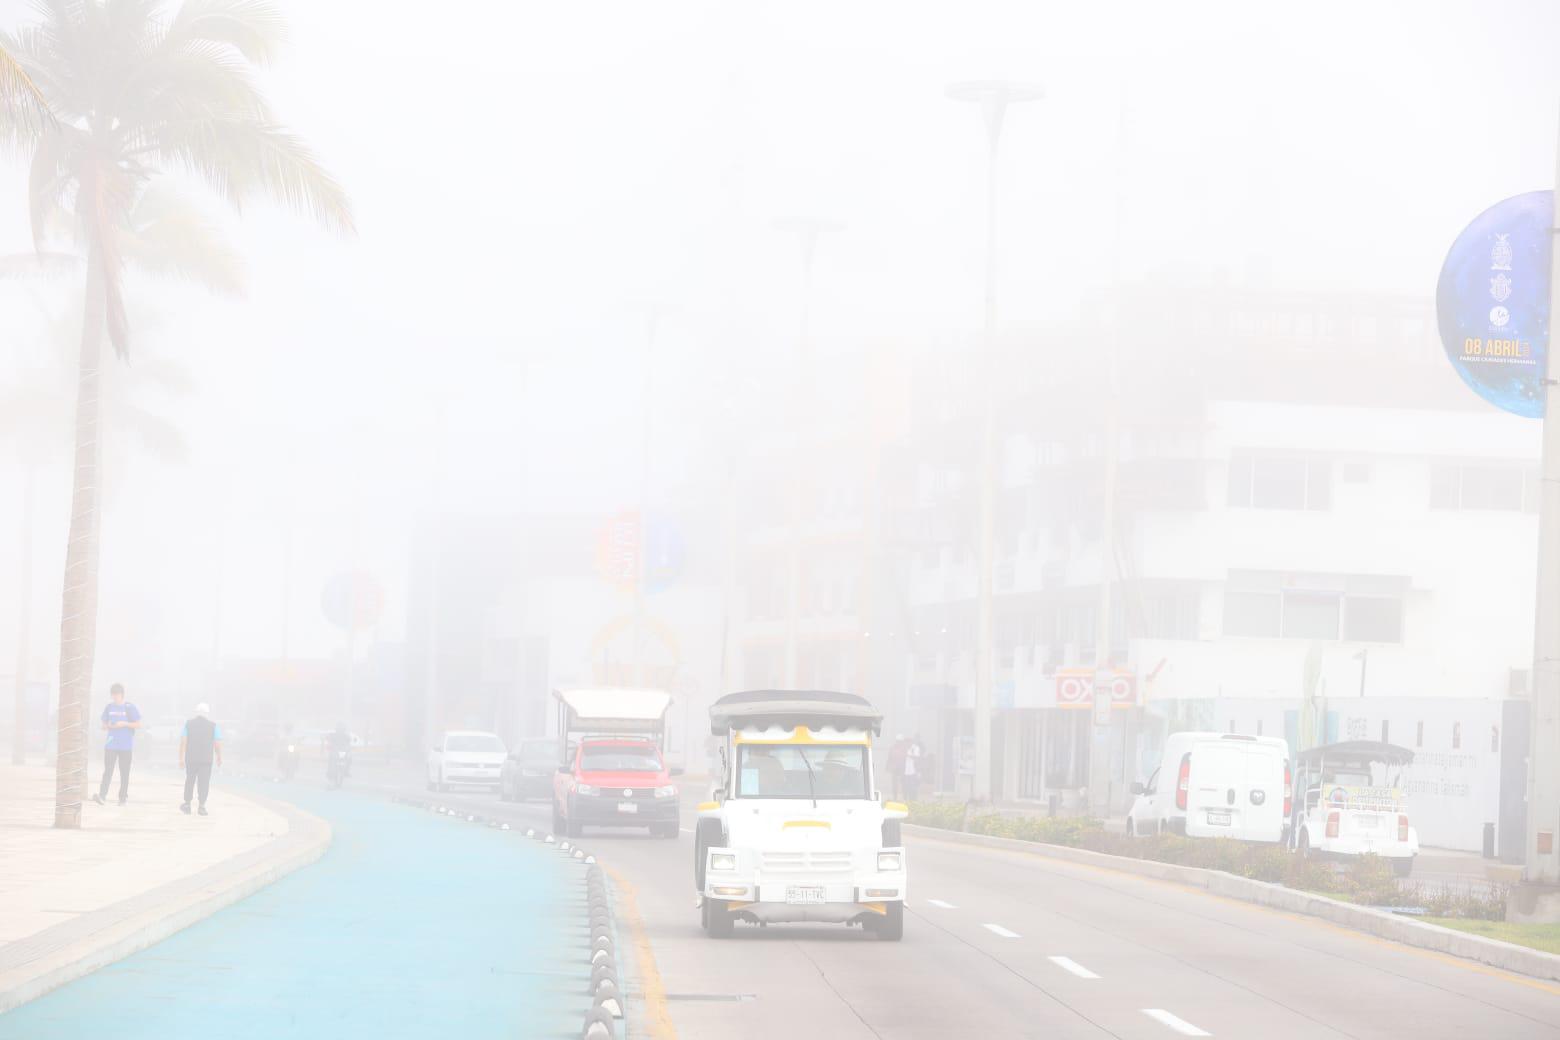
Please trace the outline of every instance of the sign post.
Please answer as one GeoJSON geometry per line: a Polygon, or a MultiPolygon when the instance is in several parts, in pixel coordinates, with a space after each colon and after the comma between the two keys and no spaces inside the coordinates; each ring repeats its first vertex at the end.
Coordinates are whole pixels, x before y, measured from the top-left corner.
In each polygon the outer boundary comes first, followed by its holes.
{"type": "Polygon", "coordinates": [[[1438,324],[1444,349],[1459,376],[1482,398],[1515,415],[1543,419],[1534,652],[1530,700],[1531,716],[1524,844],[1525,880],[1533,885],[1560,886],[1560,417],[1560,392],[1549,364],[1552,319],[1560,310],[1560,211],[1560,143],[1557,139],[1555,191],[1536,191],[1504,200],[1481,213],[1455,240],[1444,263],[1437,289],[1438,324]]]}

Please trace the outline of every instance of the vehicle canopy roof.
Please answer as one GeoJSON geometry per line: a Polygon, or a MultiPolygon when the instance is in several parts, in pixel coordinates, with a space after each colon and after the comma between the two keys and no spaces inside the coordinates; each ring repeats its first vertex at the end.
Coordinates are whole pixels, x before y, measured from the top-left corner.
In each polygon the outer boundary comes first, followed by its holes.
{"type": "Polygon", "coordinates": [[[1412,750],[1380,741],[1354,740],[1316,747],[1299,752],[1296,757],[1296,764],[1312,768],[1319,766],[1324,760],[1330,763],[1358,763],[1383,762],[1389,765],[1407,765],[1415,758],[1412,750]]]}
{"type": "Polygon", "coordinates": [[[672,702],[671,694],[658,689],[600,687],[555,690],[554,695],[560,704],[561,732],[569,735],[594,734],[617,734],[659,739],[664,730],[666,714],[672,702]]]}
{"type": "Polygon", "coordinates": [[[723,735],[733,729],[804,725],[812,730],[826,727],[866,729],[875,734],[881,733],[882,715],[866,698],[855,694],[831,691],[753,690],[728,694],[716,700],[710,709],[712,735],[723,735]]]}

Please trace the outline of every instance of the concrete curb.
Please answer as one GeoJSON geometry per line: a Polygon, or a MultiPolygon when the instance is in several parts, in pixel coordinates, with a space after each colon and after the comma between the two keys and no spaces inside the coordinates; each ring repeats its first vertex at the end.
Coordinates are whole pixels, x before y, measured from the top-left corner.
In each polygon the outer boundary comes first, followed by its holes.
{"type": "Polygon", "coordinates": [[[1410,918],[1215,870],[1137,859],[1055,845],[907,824],[902,827],[908,835],[954,843],[1020,852],[1200,888],[1220,896],[1323,919],[1385,939],[1478,962],[1498,968],[1543,979],[1560,980],[1560,956],[1514,944],[1446,928],[1410,918]]]}
{"type": "Polygon", "coordinates": [[[328,823],[295,807],[245,792],[238,796],[249,799],[288,819],[288,834],[207,870],[221,874],[237,862],[241,863],[230,876],[198,882],[187,890],[150,904],[88,935],[14,967],[0,966],[0,1015],[72,981],[147,948],[237,902],[293,872],[322,858],[333,837],[328,823]]]}

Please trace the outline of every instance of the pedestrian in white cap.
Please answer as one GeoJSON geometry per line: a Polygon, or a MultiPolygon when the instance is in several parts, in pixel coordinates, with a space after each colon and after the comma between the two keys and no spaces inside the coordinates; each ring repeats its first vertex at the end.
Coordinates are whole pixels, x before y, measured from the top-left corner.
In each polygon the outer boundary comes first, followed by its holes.
{"type": "Polygon", "coordinates": [[[208,815],[206,806],[213,764],[220,765],[222,761],[221,727],[211,719],[209,705],[203,702],[196,705],[194,717],[185,722],[180,743],[180,765],[187,770],[181,811],[188,815],[191,811],[192,798],[198,785],[199,815],[208,815]]]}

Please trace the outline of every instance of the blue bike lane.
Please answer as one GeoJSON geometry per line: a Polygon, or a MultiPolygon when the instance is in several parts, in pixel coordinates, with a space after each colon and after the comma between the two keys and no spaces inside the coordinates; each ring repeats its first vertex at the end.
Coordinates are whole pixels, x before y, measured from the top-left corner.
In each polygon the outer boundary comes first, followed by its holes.
{"type": "Polygon", "coordinates": [[[579,864],[517,834],[346,791],[326,791],[299,784],[258,789],[326,819],[334,830],[332,845],[321,860],[146,950],[84,977],[0,1017],[0,1039],[112,1036],[119,1040],[213,1036],[231,1040],[284,1036],[513,1038],[577,1036],[587,999],[582,875],[579,864]]]}

